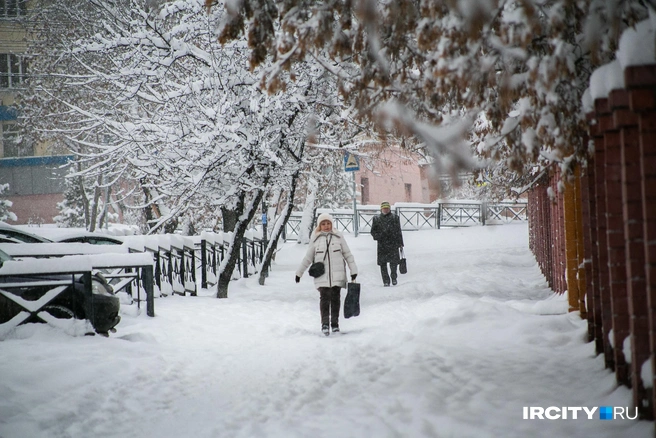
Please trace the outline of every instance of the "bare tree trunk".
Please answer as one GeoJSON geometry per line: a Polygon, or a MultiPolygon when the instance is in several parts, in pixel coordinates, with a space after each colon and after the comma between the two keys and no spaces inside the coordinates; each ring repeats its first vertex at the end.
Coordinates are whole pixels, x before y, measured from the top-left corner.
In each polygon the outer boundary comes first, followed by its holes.
{"type": "Polygon", "coordinates": [[[144,194],[144,201],[145,206],[143,207],[143,211],[145,219],[146,225],[146,232],[149,231],[154,220],[155,219],[152,207],[150,204],[151,196],[150,191],[145,185],[145,180],[142,178],[140,182],[141,187],[144,194]]]}
{"type": "Polygon", "coordinates": [[[222,216],[223,232],[233,232],[237,223],[237,219],[241,213],[223,206],[221,208],[222,216]]]}
{"type": "Polygon", "coordinates": [[[236,214],[237,220],[233,234],[233,239],[229,247],[225,258],[221,264],[219,271],[219,277],[217,287],[217,298],[228,298],[228,287],[235,267],[239,257],[239,252],[241,248],[241,242],[249,224],[258,210],[264,193],[264,190],[258,190],[253,198],[250,202],[246,203],[246,193],[242,192],[239,197],[237,207],[233,210],[236,214]]]}
{"type": "MultiPolygon", "coordinates": [[[[85,226],[86,229],[89,229],[90,220],[90,216],[89,201],[86,194],[84,183],[84,179],[82,176],[78,176],[77,181],[82,199],[84,212],[85,226]]],[[[76,164],[77,172],[81,172],[81,164],[78,160],[76,164]]]]}
{"type": "Polygon", "coordinates": [[[109,204],[111,189],[111,187],[106,187],[105,190],[105,198],[102,211],[98,221],[99,226],[99,230],[103,228],[103,224],[107,222],[109,204]]]}
{"type": "Polygon", "coordinates": [[[97,183],[94,189],[94,197],[90,207],[90,212],[91,216],[90,217],[88,230],[91,232],[95,231],[97,222],[98,212],[98,208],[99,200],[101,195],[102,175],[98,175],[97,183]]]}
{"type": "Polygon", "coordinates": [[[162,215],[159,205],[155,202],[152,202],[153,196],[150,189],[145,184],[143,177],[140,181],[141,187],[144,194],[145,205],[143,210],[146,222],[147,232],[148,234],[158,232],[159,229],[163,229],[164,233],[173,234],[178,226],[178,217],[173,217],[164,222],[158,222],[162,215]]]}
{"type": "Polygon", "coordinates": [[[263,261],[260,269],[259,284],[264,285],[272,259],[278,244],[279,239],[290,217],[293,210],[295,193],[296,192],[297,182],[300,172],[298,169],[293,175],[290,189],[288,195],[287,200],[286,211],[285,209],[283,220],[278,222],[272,231],[272,234],[266,248],[263,261]]]}

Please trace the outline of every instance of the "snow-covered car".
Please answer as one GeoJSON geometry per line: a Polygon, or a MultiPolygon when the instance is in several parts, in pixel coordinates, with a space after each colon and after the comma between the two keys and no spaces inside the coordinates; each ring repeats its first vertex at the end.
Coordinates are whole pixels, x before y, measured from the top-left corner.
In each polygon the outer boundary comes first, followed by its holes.
{"type": "Polygon", "coordinates": [[[0,241],[3,243],[42,243],[50,242],[52,241],[42,236],[24,231],[16,227],[10,225],[0,221],[0,241]]]}
{"type": "MultiPolygon", "coordinates": [[[[34,303],[38,300],[43,299],[46,294],[52,294],[55,288],[66,286],[63,291],[36,312],[32,313],[23,323],[44,322],[37,314],[42,311],[47,313],[56,318],[65,319],[88,319],[93,327],[96,333],[107,336],[120,321],[120,302],[118,297],[114,295],[113,289],[100,273],[93,273],[91,280],[91,295],[86,294],[82,275],[37,273],[29,274],[2,275],[2,270],[0,269],[0,324],[6,323],[27,309],[9,297],[34,303]]],[[[9,260],[13,260],[8,254],[0,250],[0,268],[9,260]]]]}
{"type": "Polygon", "coordinates": [[[117,238],[111,236],[103,235],[95,233],[78,233],[67,235],[63,237],[55,239],[56,242],[71,243],[87,243],[97,245],[120,245],[124,242],[117,238]]]}
{"type": "Polygon", "coordinates": [[[57,227],[49,228],[47,227],[37,228],[38,231],[34,233],[26,231],[20,226],[13,226],[0,221],[0,243],[38,243],[51,242],[74,243],[87,243],[97,245],[121,245],[123,242],[120,237],[109,236],[105,234],[77,229],[55,228],[57,227]]]}

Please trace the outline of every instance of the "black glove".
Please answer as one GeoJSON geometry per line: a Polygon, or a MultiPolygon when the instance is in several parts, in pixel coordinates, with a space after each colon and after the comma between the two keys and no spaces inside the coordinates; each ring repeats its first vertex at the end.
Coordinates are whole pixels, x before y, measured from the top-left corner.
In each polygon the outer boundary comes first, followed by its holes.
{"type": "Polygon", "coordinates": [[[300,278],[299,276],[295,276],[295,282],[298,283],[300,282],[300,278]]]}
{"type": "Polygon", "coordinates": [[[351,274],[351,281],[355,281],[355,280],[357,276],[357,274],[353,274],[352,276],[351,274]]]}

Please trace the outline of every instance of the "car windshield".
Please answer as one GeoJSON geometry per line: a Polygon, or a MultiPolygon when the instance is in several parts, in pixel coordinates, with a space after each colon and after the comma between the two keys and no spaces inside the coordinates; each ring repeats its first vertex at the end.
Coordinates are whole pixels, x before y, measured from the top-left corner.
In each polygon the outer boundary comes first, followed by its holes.
{"type": "Polygon", "coordinates": [[[119,240],[108,237],[98,236],[77,236],[73,237],[70,237],[59,240],[59,242],[68,243],[87,243],[95,245],[119,245],[123,243],[119,240]]]}
{"type": "Polygon", "coordinates": [[[40,236],[18,230],[2,227],[0,227],[0,236],[3,236],[10,241],[14,239],[21,242],[28,243],[41,243],[50,242],[50,240],[40,236]]]}

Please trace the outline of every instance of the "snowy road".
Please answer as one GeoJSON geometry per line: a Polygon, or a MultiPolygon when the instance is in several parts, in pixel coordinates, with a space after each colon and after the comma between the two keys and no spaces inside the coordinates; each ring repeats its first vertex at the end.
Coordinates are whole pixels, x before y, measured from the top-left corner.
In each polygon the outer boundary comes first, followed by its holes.
{"type": "Polygon", "coordinates": [[[307,275],[296,285],[293,274],[306,248],[292,243],[284,244],[265,287],[258,286],[256,277],[234,282],[227,300],[213,299],[208,292],[198,297],[171,297],[156,299],[156,318],[137,315],[135,307],[123,306],[123,319],[113,337],[70,337],[44,325],[22,326],[0,344],[0,438],[44,437],[436,437],[653,437],[653,423],[625,420],[545,420],[522,420],[522,407],[629,406],[630,390],[616,387],[614,378],[586,340],[587,326],[576,314],[567,314],[564,297],[553,297],[528,248],[527,225],[405,232],[409,271],[394,288],[383,288],[375,261],[375,244],[368,235],[347,238],[360,269],[358,280],[362,283],[361,316],[340,322],[343,333],[325,338],[320,332],[318,295],[307,275]]]}

